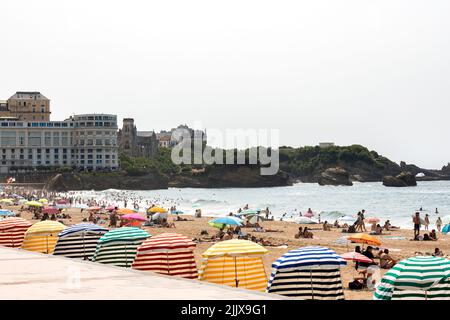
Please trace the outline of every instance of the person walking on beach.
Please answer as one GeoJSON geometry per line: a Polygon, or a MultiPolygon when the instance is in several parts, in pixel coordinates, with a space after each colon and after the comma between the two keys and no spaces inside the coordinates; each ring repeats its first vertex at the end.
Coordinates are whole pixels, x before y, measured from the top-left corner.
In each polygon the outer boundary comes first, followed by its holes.
{"type": "Polygon", "coordinates": [[[424,224],[425,230],[428,230],[428,227],[430,223],[429,219],[429,215],[427,214],[426,213],[424,220],[425,223],[424,224]]]}
{"type": "Polygon", "coordinates": [[[364,213],[366,213],[366,210],[363,209],[361,212],[361,230],[364,230],[364,232],[368,231],[366,229],[366,224],[364,222],[364,213]]]}
{"type": "Polygon", "coordinates": [[[439,216],[436,221],[436,227],[439,233],[440,231],[441,233],[442,221],[440,217],[439,216]]]}
{"type": "Polygon", "coordinates": [[[420,224],[421,226],[420,217],[420,213],[418,212],[417,211],[413,217],[414,231],[414,239],[416,239],[418,235],[419,237],[420,231],[420,224]]]}

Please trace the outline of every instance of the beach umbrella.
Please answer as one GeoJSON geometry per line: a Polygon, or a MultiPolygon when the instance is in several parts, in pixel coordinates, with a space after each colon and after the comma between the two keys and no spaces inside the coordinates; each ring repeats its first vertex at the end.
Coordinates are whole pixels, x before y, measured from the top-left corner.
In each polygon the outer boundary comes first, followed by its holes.
{"type": "Polygon", "coordinates": [[[172,214],[177,214],[175,215],[182,214],[185,212],[179,210],[175,210],[170,212],[172,214]]]}
{"type": "Polygon", "coordinates": [[[380,219],[376,217],[370,217],[364,220],[367,222],[370,223],[376,223],[380,222],[380,219]]]}
{"type": "Polygon", "coordinates": [[[67,227],[56,221],[45,220],[45,221],[38,222],[33,225],[26,231],[23,242],[21,248],[25,250],[39,252],[49,254],[53,253],[55,245],[57,241],[57,237],[60,232],[67,227]]]}
{"type": "Polygon", "coordinates": [[[120,214],[131,214],[136,213],[136,211],[131,209],[125,208],[121,208],[117,210],[117,213],[120,214]]]}
{"type": "Polygon", "coordinates": [[[99,225],[88,223],[80,223],[71,226],[65,229],[58,235],[58,239],[53,254],[70,258],[75,258],[88,260],[92,259],[95,252],[98,240],[109,230],[99,225]]]}
{"type": "Polygon", "coordinates": [[[238,226],[242,225],[243,221],[240,219],[236,217],[231,216],[227,216],[225,217],[217,218],[209,221],[208,224],[213,227],[218,228],[222,228],[226,226],[238,226]]]}
{"type": "Polygon", "coordinates": [[[144,271],[150,271],[173,276],[177,276],[192,279],[198,278],[196,263],[194,255],[194,251],[196,244],[189,238],[183,235],[171,233],[164,233],[149,238],[142,243],[137,249],[137,254],[132,266],[133,269],[144,271]]]}
{"type": "Polygon", "coordinates": [[[315,222],[309,218],[307,217],[302,217],[304,216],[295,218],[295,222],[299,224],[314,224],[315,222]]]}
{"type": "Polygon", "coordinates": [[[24,204],[29,206],[32,207],[41,207],[45,206],[40,202],[36,201],[28,201],[24,204]]]}
{"type": "Polygon", "coordinates": [[[22,218],[13,217],[15,218],[8,218],[0,221],[0,246],[12,247],[17,248],[21,246],[24,238],[25,233],[28,228],[32,226],[30,222],[22,218]]]}
{"type": "Polygon", "coordinates": [[[346,261],[329,248],[317,246],[310,246],[292,250],[286,253],[272,264],[272,270],[267,290],[266,292],[305,299],[328,300],[344,300],[343,290],[340,271],[340,267],[345,266],[346,261]]]}
{"type": "Polygon", "coordinates": [[[365,263],[369,263],[373,262],[373,260],[357,252],[349,252],[339,255],[345,260],[355,261],[365,263]]]}
{"type": "Polygon", "coordinates": [[[167,212],[167,210],[161,207],[155,206],[150,208],[146,211],[149,213],[163,213],[167,212]]]}
{"type": "Polygon", "coordinates": [[[151,235],[145,231],[135,227],[123,227],[114,229],[104,234],[98,241],[97,246],[92,261],[107,264],[123,267],[131,267],[137,252],[137,247],[151,235]]]}
{"type": "Polygon", "coordinates": [[[248,217],[247,216],[247,221],[251,224],[255,224],[261,221],[264,221],[264,218],[262,216],[258,215],[252,215],[248,217]]]}
{"type": "Polygon", "coordinates": [[[122,216],[121,217],[122,220],[133,220],[142,221],[146,221],[146,218],[143,217],[137,213],[133,213],[131,214],[125,214],[122,216]]]}
{"type": "Polygon", "coordinates": [[[373,236],[367,234],[361,233],[357,233],[359,234],[355,234],[348,237],[348,241],[349,240],[355,243],[363,243],[363,244],[379,246],[381,245],[381,241],[377,238],[373,236]]]}
{"type": "Polygon", "coordinates": [[[259,209],[246,209],[248,210],[244,210],[239,213],[239,215],[256,215],[260,213],[262,211],[259,209]]]}
{"type": "Polygon", "coordinates": [[[92,211],[100,211],[102,208],[98,206],[91,206],[87,208],[89,209],[87,210],[92,211]]]}
{"type": "Polygon", "coordinates": [[[40,203],[44,203],[44,204],[49,202],[47,199],[43,198],[42,198],[38,200],[40,203]]]}
{"type": "Polygon", "coordinates": [[[446,224],[450,224],[450,215],[446,215],[448,216],[445,216],[441,219],[443,224],[445,225],[446,224]]]}
{"type": "Polygon", "coordinates": [[[446,224],[442,229],[441,232],[444,234],[448,234],[446,233],[450,232],[450,224],[446,224]]]}
{"type": "Polygon", "coordinates": [[[445,258],[429,256],[416,256],[401,261],[386,273],[377,287],[373,297],[376,300],[393,300],[402,299],[406,300],[415,299],[420,299],[425,300],[429,299],[446,300],[450,299],[450,282],[448,278],[450,275],[450,261],[445,258]]]}
{"type": "Polygon", "coordinates": [[[15,216],[15,213],[9,210],[0,210],[0,216],[5,217],[5,216],[9,216],[11,217],[15,216]]]}
{"type": "Polygon", "coordinates": [[[4,205],[10,206],[14,205],[14,202],[10,199],[2,199],[1,198],[0,203],[4,205]]]}
{"type": "Polygon", "coordinates": [[[199,271],[199,280],[202,280],[218,284],[247,289],[251,290],[264,291],[267,284],[267,279],[262,258],[262,256],[269,251],[260,245],[250,241],[233,239],[219,242],[215,244],[203,253],[203,257],[201,267],[199,271]]]}
{"type": "Polygon", "coordinates": [[[45,207],[42,211],[43,213],[52,214],[58,214],[59,212],[58,208],[52,207],[45,207]]]}

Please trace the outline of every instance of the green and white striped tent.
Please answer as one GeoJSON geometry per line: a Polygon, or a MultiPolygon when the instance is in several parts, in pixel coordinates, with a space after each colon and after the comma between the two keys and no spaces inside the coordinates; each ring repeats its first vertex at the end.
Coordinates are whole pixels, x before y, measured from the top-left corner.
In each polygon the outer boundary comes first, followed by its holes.
{"type": "Polygon", "coordinates": [[[101,237],[98,241],[96,251],[91,261],[123,267],[130,267],[134,261],[137,251],[137,247],[151,235],[145,231],[139,228],[131,227],[122,227],[108,232],[101,237]]]}
{"type": "Polygon", "coordinates": [[[418,256],[403,260],[396,265],[384,275],[374,294],[373,299],[378,300],[450,300],[450,261],[444,258],[429,256],[418,256]]]}

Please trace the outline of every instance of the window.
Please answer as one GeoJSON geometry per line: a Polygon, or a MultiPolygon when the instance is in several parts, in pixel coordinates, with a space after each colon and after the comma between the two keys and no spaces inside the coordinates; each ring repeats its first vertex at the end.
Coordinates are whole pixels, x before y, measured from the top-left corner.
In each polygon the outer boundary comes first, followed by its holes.
{"type": "Polygon", "coordinates": [[[4,131],[6,132],[2,132],[1,139],[0,141],[2,146],[15,146],[16,144],[16,132],[14,131],[4,131]]]}

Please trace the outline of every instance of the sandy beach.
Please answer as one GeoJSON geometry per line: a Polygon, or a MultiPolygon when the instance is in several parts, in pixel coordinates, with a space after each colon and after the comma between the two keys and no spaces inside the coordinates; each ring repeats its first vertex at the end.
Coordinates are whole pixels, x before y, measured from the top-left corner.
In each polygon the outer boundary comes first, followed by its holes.
{"type": "MultiPolygon", "coordinates": [[[[357,244],[351,243],[347,245],[336,243],[336,240],[349,234],[342,233],[341,229],[333,228],[329,231],[322,231],[322,225],[300,225],[294,222],[278,221],[266,221],[261,224],[266,229],[279,231],[277,232],[254,232],[252,228],[243,228],[244,231],[258,238],[270,241],[274,246],[265,246],[270,251],[263,258],[267,275],[270,276],[271,265],[275,260],[288,251],[300,247],[314,245],[329,247],[339,254],[352,251],[357,244]],[[294,235],[298,232],[298,226],[307,226],[313,231],[314,239],[295,239],[294,235]]],[[[392,257],[398,261],[415,255],[416,251],[424,254],[432,253],[437,246],[447,255],[450,251],[450,242],[446,235],[439,234],[439,239],[435,241],[411,241],[413,230],[402,230],[391,231],[378,237],[382,242],[381,248],[389,248],[392,257]]],[[[175,228],[149,227],[142,227],[152,235],[170,232],[182,234],[194,238],[199,238],[202,230],[206,230],[210,236],[217,233],[217,229],[210,227],[207,222],[212,218],[206,217],[198,218],[188,215],[179,216],[189,221],[175,221],[176,216],[170,214],[169,221],[175,222],[175,228]]],[[[341,271],[343,284],[345,289],[345,298],[349,300],[363,300],[372,299],[373,292],[368,290],[355,291],[348,289],[348,284],[357,273],[354,267],[354,263],[350,261],[341,271]]],[[[69,208],[66,212],[72,218],[61,220],[67,225],[79,223],[89,216],[89,212],[74,208],[69,208]]],[[[197,245],[195,252],[197,267],[201,265],[201,254],[215,242],[201,242],[197,245]]],[[[34,223],[38,221],[32,219],[33,213],[25,211],[20,216],[34,223]]],[[[19,207],[11,207],[14,211],[18,211],[19,207]]],[[[387,271],[382,269],[382,275],[387,271]]]]}

